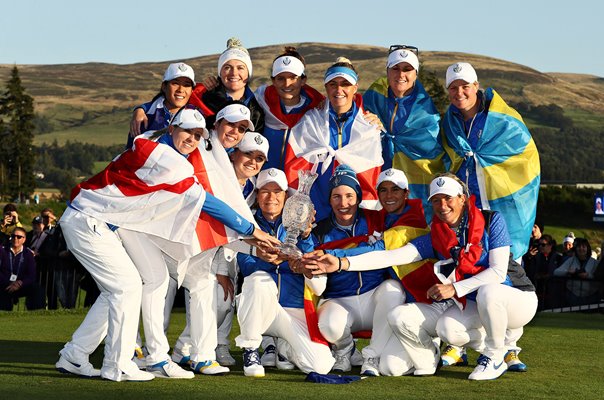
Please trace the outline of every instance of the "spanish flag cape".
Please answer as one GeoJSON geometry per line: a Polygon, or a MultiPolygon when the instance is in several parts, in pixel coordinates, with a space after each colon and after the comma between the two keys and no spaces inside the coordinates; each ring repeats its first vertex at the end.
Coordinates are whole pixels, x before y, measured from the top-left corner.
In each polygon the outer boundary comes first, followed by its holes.
{"type": "Polygon", "coordinates": [[[540,164],[537,148],[527,128],[518,112],[508,106],[495,90],[487,88],[484,93],[485,103],[488,107],[488,113],[483,131],[479,137],[475,148],[471,147],[466,136],[462,121],[453,115],[451,107],[447,110],[443,124],[446,140],[445,148],[452,162],[450,170],[454,173],[458,171],[464,159],[475,164],[477,178],[480,189],[481,209],[499,211],[505,219],[512,242],[511,251],[515,259],[526,253],[535,217],[540,180],[540,164]]]}
{"type": "MultiPolygon", "coordinates": [[[[377,114],[387,131],[382,133],[382,151],[385,169],[391,160],[392,167],[404,171],[409,181],[410,198],[427,199],[429,192],[429,185],[434,175],[445,170],[443,159],[445,153],[442,143],[439,124],[440,116],[431,98],[420,82],[416,80],[414,89],[405,102],[413,102],[408,114],[403,110],[399,100],[389,96],[389,90],[387,78],[383,77],[375,81],[363,95],[364,106],[367,110],[377,114]]],[[[427,200],[424,200],[425,211],[431,215],[431,209],[428,205],[427,200]]]]}
{"type": "MultiPolygon", "coordinates": [[[[455,282],[460,281],[470,276],[475,275],[484,269],[484,267],[474,265],[480,260],[483,248],[482,243],[485,227],[485,219],[481,210],[475,206],[476,197],[473,194],[468,200],[468,207],[467,216],[468,220],[466,230],[466,242],[455,257],[450,250],[461,245],[454,231],[444,222],[438,218],[435,218],[431,226],[431,234],[432,244],[437,253],[441,255],[446,259],[456,258],[455,262],[456,264],[454,272],[455,282]]],[[[465,296],[460,298],[455,295],[455,299],[459,301],[465,309],[466,301],[465,296]]]]}
{"type": "MultiPolygon", "coordinates": [[[[430,230],[426,223],[423,211],[422,201],[418,199],[408,199],[407,203],[410,207],[392,227],[384,232],[383,239],[385,244],[386,250],[390,250],[402,247],[415,238],[428,234],[430,230]]],[[[432,303],[431,299],[427,298],[427,290],[433,285],[440,282],[434,274],[433,265],[434,260],[430,259],[403,265],[396,265],[392,266],[393,271],[401,282],[407,294],[407,298],[406,302],[415,302],[432,303]]]]}

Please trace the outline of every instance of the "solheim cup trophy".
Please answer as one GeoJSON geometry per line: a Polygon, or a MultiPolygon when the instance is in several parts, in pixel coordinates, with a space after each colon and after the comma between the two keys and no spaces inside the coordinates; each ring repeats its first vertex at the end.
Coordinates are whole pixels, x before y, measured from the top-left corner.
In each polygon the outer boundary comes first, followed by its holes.
{"type": "Polygon", "coordinates": [[[291,197],[286,200],[282,215],[282,223],[286,232],[286,236],[280,248],[280,252],[295,259],[301,258],[302,254],[300,250],[296,246],[299,235],[306,230],[313,216],[314,207],[309,195],[312,185],[317,177],[317,173],[307,170],[298,170],[299,184],[298,191],[291,197]]]}

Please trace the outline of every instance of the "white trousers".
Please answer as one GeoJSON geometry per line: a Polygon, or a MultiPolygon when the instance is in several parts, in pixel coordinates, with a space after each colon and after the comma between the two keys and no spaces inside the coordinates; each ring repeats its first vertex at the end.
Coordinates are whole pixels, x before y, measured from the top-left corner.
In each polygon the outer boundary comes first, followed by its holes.
{"type": "Polygon", "coordinates": [[[415,374],[433,374],[438,364],[440,352],[437,343],[434,339],[436,338],[436,326],[439,319],[444,312],[454,304],[452,300],[445,302],[428,304],[422,303],[409,303],[394,308],[388,315],[388,322],[394,334],[398,339],[406,355],[400,355],[397,360],[393,360],[394,369],[402,374],[407,366],[415,368],[415,374]],[[410,361],[410,365],[404,365],[405,361],[410,361]]]}
{"type": "MultiPolygon", "coordinates": [[[[217,343],[220,345],[229,345],[230,341],[229,337],[231,331],[235,308],[234,305],[235,304],[234,299],[230,297],[226,300],[224,300],[224,289],[216,282],[215,286],[217,325],[217,343]]],[[[236,291],[236,285],[235,278],[231,276],[231,281],[236,291]]]]}
{"type": "Polygon", "coordinates": [[[166,298],[169,282],[169,274],[161,250],[149,239],[148,235],[138,232],[123,230],[120,234],[124,247],[136,266],[142,279],[142,302],[141,306],[143,327],[145,334],[145,345],[148,352],[146,359],[147,365],[152,365],[170,359],[168,354],[170,347],[164,329],[164,313],[166,298]]]}
{"type": "Polygon", "coordinates": [[[372,330],[371,342],[362,351],[364,359],[371,358],[378,358],[381,354],[393,333],[387,322],[387,315],[393,308],[405,302],[405,296],[400,282],[389,278],[372,290],[357,296],[328,299],[321,302],[318,308],[319,328],[326,340],[334,344],[336,351],[350,348],[353,340],[352,332],[364,330],[372,330]]]}
{"type": "Polygon", "coordinates": [[[187,271],[182,285],[188,289],[190,298],[189,309],[189,323],[179,338],[175,347],[175,351],[186,354],[185,348],[190,340],[190,360],[197,362],[216,359],[215,350],[217,346],[217,329],[215,292],[216,278],[211,271],[211,264],[218,247],[201,253],[190,259],[187,271]]]}
{"type": "Polygon", "coordinates": [[[81,324],[74,333],[70,342],[61,350],[61,354],[76,363],[80,360],[87,360],[89,356],[105,338],[105,350],[101,373],[103,377],[116,381],[121,380],[122,372],[133,375],[138,369],[135,363],[131,360],[136,343],[142,292],[142,282],[138,271],[125,249],[119,236],[123,229],[114,232],[110,230],[106,224],[71,208],[67,208],[61,219],[61,223],[68,247],[81,264],[87,269],[96,282],[101,293],[81,324]]]}
{"type": "Polygon", "coordinates": [[[277,286],[270,275],[263,271],[258,271],[245,278],[238,301],[238,317],[241,333],[235,339],[237,347],[244,348],[259,348],[262,341],[262,335],[274,336],[285,341],[280,340],[280,349],[282,343],[287,358],[305,373],[314,372],[325,374],[331,370],[335,361],[328,346],[314,342],[310,338],[303,309],[291,308],[283,308],[278,301],[278,291],[277,286]]]}
{"type": "Polygon", "coordinates": [[[523,327],[534,318],[537,307],[537,297],[535,292],[522,291],[510,286],[499,284],[489,284],[479,288],[477,293],[476,302],[468,301],[465,309],[461,310],[457,307],[452,307],[444,313],[437,325],[437,334],[447,343],[459,346],[467,346],[495,360],[502,360],[506,351],[511,350],[521,351],[517,343],[523,333],[523,327]]]}

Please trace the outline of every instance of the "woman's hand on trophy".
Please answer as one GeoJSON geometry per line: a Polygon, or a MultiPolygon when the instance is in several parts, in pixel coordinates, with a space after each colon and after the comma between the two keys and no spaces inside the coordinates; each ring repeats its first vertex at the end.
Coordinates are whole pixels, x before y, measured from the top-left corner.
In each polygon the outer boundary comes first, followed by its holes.
{"type": "Polygon", "coordinates": [[[311,275],[317,275],[339,271],[337,270],[342,267],[340,267],[342,260],[332,255],[326,253],[322,250],[316,250],[310,253],[304,254],[301,261],[305,268],[313,274],[311,275]]]}
{"type": "Polygon", "coordinates": [[[255,246],[261,249],[266,250],[270,248],[278,247],[282,243],[278,239],[265,232],[258,228],[256,228],[252,234],[254,238],[257,242],[255,246]]]}

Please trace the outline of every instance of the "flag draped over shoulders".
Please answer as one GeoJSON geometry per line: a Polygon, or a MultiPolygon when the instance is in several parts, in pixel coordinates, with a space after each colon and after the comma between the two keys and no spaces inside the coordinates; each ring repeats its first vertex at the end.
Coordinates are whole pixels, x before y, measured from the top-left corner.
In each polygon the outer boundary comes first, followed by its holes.
{"type": "Polygon", "coordinates": [[[283,130],[294,127],[308,110],[317,107],[325,97],[316,90],[308,85],[304,85],[302,89],[310,101],[300,112],[287,114],[283,111],[278,93],[276,89],[273,85],[263,85],[258,88],[255,93],[256,99],[265,112],[265,125],[273,129],[283,130]]]}
{"type": "Polygon", "coordinates": [[[145,135],[141,135],[134,139],[134,146],[115,158],[103,171],[74,188],[71,195],[71,207],[104,222],[123,228],[145,233],[170,241],[182,244],[190,244],[195,238],[195,226],[205,199],[205,192],[193,174],[193,167],[183,156],[169,146],[152,141],[145,135]]]}
{"type": "MultiPolygon", "coordinates": [[[[190,155],[188,160],[193,167],[195,175],[205,190],[224,202],[246,219],[255,224],[255,220],[249,207],[243,195],[227,153],[213,132],[209,140],[211,145],[209,150],[203,147],[205,143],[201,143],[199,148],[190,155]]],[[[239,234],[206,213],[202,213],[199,217],[195,230],[197,235],[198,252],[229,243],[239,238],[239,234]]]]}
{"type": "MultiPolygon", "coordinates": [[[[382,132],[382,144],[385,163],[383,168],[390,168],[390,163],[386,160],[391,160],[392,167],[404,171],[409,181],[410,198],[427,199],[428,195],[429,184],[435,174],[444,171],[443,157],[445,153],[440,135],[440,116],[432,100],[420,82],[416,80],[415,86],[411,94],[405,98],[397,99],[389,92],[387,77],[382,77],[375,81],[363,95],[365,108],[379,116],[387,132],[382,132]]],[[[426,212],[431,215],[431,210],[425,202],[426,212]]]]}
{"type": "Polygon", "coordinates": [[[311,197],[317,209],[318,219],[329,214],[328,198],[325,187],[317,188],[325,184],[331,176],[335,167],[342,164],[347,165],[355,171],[363,192],[361,207],[374,209],[377,204],[377,195],[375,187],[382,163],[380,138],[378,129],[363,118],[361,109],[354,115],[348,142],[339,148],[333,148],[330,142],[332,133],[330,129],[329,102],[322,108],[309,110],[293,129],[288,140],[285,163],[285,171],[290,187],[296,189],[298,185],[298,170],[309,170],[316,164],[323,163],[318,171],[319,177],[313,186],[311,197]],[[317,198],[313,197],[312,192],[321,193],[317,198]],[[322,180],[322,176],[328,177],[322,180]]]}
{"type": "MultiPolygon", "coordinates": [[[[407,294],[406,302],[418,302],[431,303],[431,299],[427,299],[427,290],[433,285],[439,282],[433,271],[433,260],[423,260],[403,265],[393,265],[392,269],[402,284],[407,294]]],[[[386,250],[391,250],[399,248],[405,245],[411,240],[430,232],[425,220],[420,199],[411,199],[407,201],[410,207],[395,223],[392,227],[384,231],[383,238],[386,250]]]]}
{"type": "MultiPolygon", "coordinates": [[[[535,143],[521,117],[514,109],[508,106],[495,90],[487,88],[484,94],[488,112],[483,130],[479,134],[475,148],[470,145],[464,130],[463,121],[454,115],[450,107],[446,114],[443,126],[446,137],[446,149],[452,161],[451,172],[457,172],[464,161],[475,164],[475,171],[480,191],[481,208],[495,210],[502,214],[507,224],[512,243],[511,250],[515,259],[526,253],[535,217],[540,180],[540,169],[539,156],[535,143]]],[[[460,177],[463,181],[466,177],[460,177]]]]}

